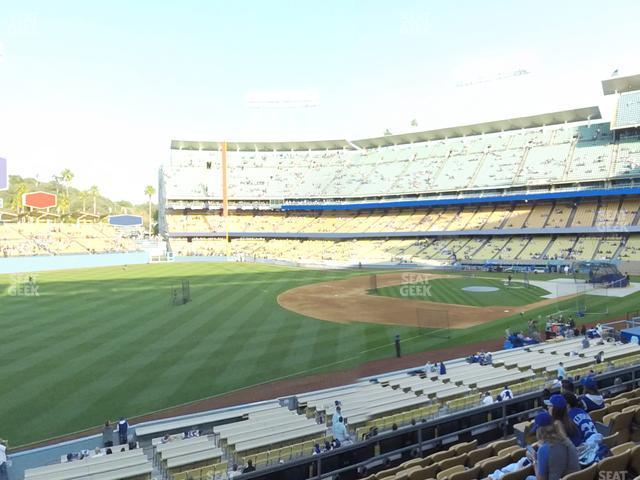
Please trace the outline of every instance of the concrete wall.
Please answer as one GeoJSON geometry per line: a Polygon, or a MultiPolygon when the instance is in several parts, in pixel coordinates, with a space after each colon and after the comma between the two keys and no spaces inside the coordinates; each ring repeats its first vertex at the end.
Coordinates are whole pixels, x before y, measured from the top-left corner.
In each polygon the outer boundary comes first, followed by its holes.
{"type": "Polygon", "coordinates": [[[618,269],[623,273],[627,273],[636,275],[640,273],[640,261],[621,261],[618,266],[618,269]]]}
{"type": "Polygon", "coordinates": [[[147,252],[131,252],[129,253],[87,254],[48,256],[12,257],[0,258],[0,274],[22,273],[44,271],[69,269],[112,266],[131,264],[146,264],[149,260],[147,252]]]}

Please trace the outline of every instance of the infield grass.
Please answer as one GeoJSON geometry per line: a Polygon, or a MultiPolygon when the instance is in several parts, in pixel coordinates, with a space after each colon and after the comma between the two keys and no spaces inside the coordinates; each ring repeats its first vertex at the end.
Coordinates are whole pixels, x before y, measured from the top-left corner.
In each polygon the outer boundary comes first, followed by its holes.
{"type": "Polygon", "coordinates": [[[379,288],[375,294],[385,296],[435,302],[483,307],[490,306],[518,306],[525,305],[542,300],[542,296],[550,292],[533,285],[526,285],[520,282],[513,281],[508,285],[506,279],[454,277],[451,278],[439,278],[415,284],[406,284],[379,288]],[[470,287],[484,287],[496,289],[495,291],[485,292],[478,292],[463,290],[470,287]]]}

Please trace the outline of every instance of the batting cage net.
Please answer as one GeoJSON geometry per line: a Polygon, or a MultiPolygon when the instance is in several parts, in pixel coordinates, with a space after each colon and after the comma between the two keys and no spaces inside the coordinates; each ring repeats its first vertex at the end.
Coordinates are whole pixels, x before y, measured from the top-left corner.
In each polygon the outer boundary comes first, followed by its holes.
{"type": "Polygon", "coordinates": [[[175,306],[179,305],[183,305],[191,301],[190,280],[182,280],[180,287],[172,287],[171,292],[171,303],[175,306]]]}
{"type": "Polygon", "coordinates": [[[620,272],[616,265],[610,262],[598,261],[585,261],[583,262],[575,262],[572,267],[574,274],[574,278],[580,278],[585,280],[589,284],[610,288],[623,288],[628,286],[628,280],[627,276],[620,272]]]}

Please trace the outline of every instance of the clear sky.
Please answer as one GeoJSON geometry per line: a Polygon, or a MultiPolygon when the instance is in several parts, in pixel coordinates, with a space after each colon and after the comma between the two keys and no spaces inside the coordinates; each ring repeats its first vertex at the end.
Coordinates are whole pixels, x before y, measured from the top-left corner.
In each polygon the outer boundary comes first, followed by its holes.
{"type": "Polygon", "coordinates": [[[115,198],[142,201],[144,185],[157,183],[157,167],[168,158],[170,140],[268,140],[354,138],[381,135],[387,127],[395,134],[416,129],[409,125],[413,118],[424,129],[602,103],[600,81],[618,67],[621,74],[640,73],[640,56],[637,50],[640,1],[461,1],[450,2],[353,0],[281,1],[166,1],[160,0],[60,1],[0,0],[0,156],[8,157],[10,173],[48,178],[65,168],[71,168],[81,189],[97,184],[102,192],[115,198]],[[311,108],[259,109],[247,107],[246,95],[254,91],[294,91],[317,90],[320,105],[311,108]],[[531,74],[498,79],[520,68],[531,74]]]}

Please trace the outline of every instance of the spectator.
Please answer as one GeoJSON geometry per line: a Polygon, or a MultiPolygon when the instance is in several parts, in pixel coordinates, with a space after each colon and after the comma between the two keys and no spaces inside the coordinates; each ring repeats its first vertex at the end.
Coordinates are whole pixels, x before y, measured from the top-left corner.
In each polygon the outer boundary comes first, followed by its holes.
{"type": "Polygon", "coordinates": [[[581,381],[586,393],[578,398],[582,404],[585,411],[588,412],[599,409],[604,408],[605,405],[603,396],[599,393],[596,380],[589,376],[588,376],[581,381]]]}
{"type": "Polygon", "coordinates": [[[502,392],[498,395],[497,400],[498,401],[504,401],[509,400],[513,398],[513,393],[511,389],[510,389],[508,385],[504,385],[502,392]]]}
{"type": "Polygon", "coordinates": [[[535,480],[558,480],[570,473],[576,472],[580,470],[580,466],[578,458],[578,453],[574,445],[557,431],[554,420],[548,412],[541,412],[535,417],[534,428],[539,444],[537,451],[531,450],[527,453],[527,457],[532,461],[535,469],[535,480]]]}
{"type": "Polygon", "coordinates": [[[590,343],[588,338],[585,334],[582,341],[582,348],[585,349],[589,348],[590,347],[590,343]]]}
{"type": "Polygon", "coordinates": [[[609,392],[608,392],[611,397],[615,396],[626,391],[626,387],[623,385],[623,381],[621,377],[615,377],[613,386],[609,389],[609,392]]]}
{"type": "Polygon", "coordinates": [[[320,447],[319,443],[315,443],[313,448],[312,455],[316,455],[322,453],[322,451],[320,447]]]}
{"type": "Polygon", "coordinates": [[[250,458],[247,462],[247,466],[242,470],[242,473],[248,473],[252,472],[256,470],[255,465],[254,467],[252,461],[250,458]]]}
{"type": "Polygon", "coordinates": [[[428,375],[434,372],[434,368],[433,364],[429,361],[428,360],[424,367],[425,375],[428,375]]]}
{"type": "Polygon", "coordinates": [[[554,420],[557,431],[572,442],[575,447],[579,446],[582,442],[582,434],[573,421],[569,418],[567,410],[567,402],[564,396],[560,394],[555,394],[543,403],[549,407],[549,412],[554,420]]]}
{"type": "Polygon", "coordinates": [[[485,392],[482,398],[482,404],[485,405],[490,405],[494,403],[494,401],[490,392],[486,391],[488,392],[485,392]]]}
{"type": "Polygon", "coordinates": [[[567,392],[563,394],[564,397],[568,406],[568,415],[580,432],[582,437],[581,443],[589,443],[600,442],[602,439],[602,435],[598,433],[595,425],[589,414],[581,408],[578,398],[572,393],[567,392]]]}
{"type": "Polygon", "coordinates": [[[583,324],[581,327],[580,331],[580,335],[585,336],[587,339],[588,340],[587,334],[587,330],[585,325],[583,324]]]}
{"type": "Polygon", "coordinates": [[[601,364],[604,360],[604,351],[601,351],[594,357],[596,364],[601,364]]]}
{"type": "Polygon", "coordinates": [[[335,408],[334,418],[335,417],[342,417],[342,409],[340,405],[337,405],[335,408]]]}
{"type": "Polygon", "coordinates": [[[105,454],[107,455],[111,455],[113,453],[111,448],[107,448],[105,454]]]}
{"type": "Polygon", "coordinates": [[[113,445],[113,436],[114,430],[112,425],[111,425],[109,420],[106,420],[103,428],[102,435],[102,442],[104,447],[112,447],[113,445]]]}
{"type": "Polygon", "coordinates": [[[446,375],[446,367],[444,363],[445,362],[440,362],[439,373],[441,375],[446,375]]]}
{"type": "Polygon", "coordinates": [[[171,441],[171,438],[168,433],[165,433],[161,440],[161,443],[165,444],[171,441]]]}
{"type": "Polygon", "coordinates": [[[118,423],[118,430],[119,442],[121,445],[127,443],[128,433],[128,424],[127,420],[123,417],[121,417],[119,422],[118,423]]]}
{"type": "Polygon", "coordinates": [[[96,446],[93,452],[92,457],[99,457],[103,456],[102,449],[101,451],[100,447],[96,446]]]}
{"type": "Polygon", "coordinates": [[[323,451],[326,452],[331,450],[332,449],[331,444],[328,440],[325,440],[324,445],[323,451]]]}
{"type": "Polygon", "coordinates": [[[574,393],[575,389],[574,385],[572,381],[567,379],[563,379],[561,382],[561,393],[574,393]]]}
{"type": "Polygon", "coordinates": [[[6,452],[7,444],[6,440],[0,439],[0,480],[8,480],[7,461],[7,457],[6,452]]]}
{"type": "Polygon", "coordinates": [[[333,423],[332,428],[333,437],[341,442],[341,443],[345,441],[349,440],[349,435],[345,426],[343,417],[338,417],[338,421],[333,423]]]}
{"type": "Polygon", "coordinates": [[[229,480],[240,475],[241,475],[241,473],[238,469],[238,465],[234,463],[232,467],[232,469],[228,474],[228,478],[229,480]]]}
{"type": "Polygon", "coordinates": [[[559,362],[559,364],[557,370],[557,378],[560,380],[567,378],[566,373],[563,362],[559,362]]]}

